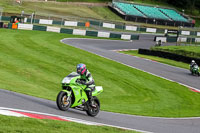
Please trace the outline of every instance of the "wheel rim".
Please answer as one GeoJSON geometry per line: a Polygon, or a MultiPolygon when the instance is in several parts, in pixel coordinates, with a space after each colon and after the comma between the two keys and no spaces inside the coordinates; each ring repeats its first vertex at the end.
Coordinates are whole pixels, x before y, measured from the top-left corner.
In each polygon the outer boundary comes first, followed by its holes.
{"type": "Polygon", "coordinates": [[[62,102],[62,107],[67,107],[69,105],[70,101],[66,99],[69,98],[65,95],[66,96],[63,96],[62,100],[61,104],[62,102]]]}
{"type": "Polygon", "coordinates": [[[97,103],[96,102],[94,103],[96,107],[95,108],[90,106],[90,111],[93,115],[94,114],[98,113],[98,107],[99,107],[97,103]]]}

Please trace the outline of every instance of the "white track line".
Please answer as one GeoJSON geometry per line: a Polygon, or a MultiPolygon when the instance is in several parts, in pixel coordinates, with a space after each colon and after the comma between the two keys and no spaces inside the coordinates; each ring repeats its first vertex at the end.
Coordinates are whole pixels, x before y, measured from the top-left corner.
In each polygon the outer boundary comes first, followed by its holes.
{"type": "Polygon", "coordinates": [[[18,113],[7,110],[1,110],[0,108],[0,114],[3,115],[11,116],[22,117],[26,117],[28,116],[18,113]]]}
{"type": "Polygon", "coordinates": [[[156,117],[150,116],[145,116],[135,115],[125,114],[117,113],[109,112],[105,112],[108,113],[117,114],[125,116],[135,117],[140,118],[152,119],[167,120],[193,120],[200,119],[200,117],[179,117],[181,118],[175,117],[169,117],[171,118],[163,117],[158,117],[154,116],[156,117]]]}
{"type": "Polygon", "coordinates": [[[20,116],[21,115],[22,118],[23,117],[27,117],[23,115],[19,114],[19,115],[13,115],[17,113],[11,111],[16,111],[30,113],[44,115],[57,117],[67,120],[71,122],[73,122],[89,125],[102,126],[106,126],[118,128],[122,129],[135,131],[143,133],[153,133],[151,132],[140,130],[129,128],[118,126],[106,124],[100,123],[95,122],[87,121],[80,119],[69,117],[68,117],[57,115],[46,113],[44,113],[32,111],[17,109],[10,108],[0,107],[0,114],[2,113],[4,115],[9,115],[9,112],[12,116],[16,116],[20,117],[20,116]]]}

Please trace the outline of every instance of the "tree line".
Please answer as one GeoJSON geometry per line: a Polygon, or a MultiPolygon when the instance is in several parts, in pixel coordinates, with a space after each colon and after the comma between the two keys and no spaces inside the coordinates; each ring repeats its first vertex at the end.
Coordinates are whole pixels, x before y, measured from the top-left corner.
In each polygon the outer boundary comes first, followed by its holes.
{"type": "MultiPolygon", "coordinates": [[[[168,4],[178,8],[180,9],[184,9],[188,11],[187,12],[193,13],[194,10],[199,11],[199,15],[200,13],[200,0],[140,0],[144,3],[145,2],[150,3],[148,2],[152,3],[150,2],[155,3],[153,2],[160,3],[158,2],[163,3],[168,3],[168,4]]],[[[137,0],[128,0],[131,1],[139,1],[137,0]]]]}
{"type": "Polygon", "coordinates": [[[170,4],[180,8],[190,9],[193,10],[195,8],[200,8],[200,0],[163,0],[161,1],[165,1],[170,4]]]}

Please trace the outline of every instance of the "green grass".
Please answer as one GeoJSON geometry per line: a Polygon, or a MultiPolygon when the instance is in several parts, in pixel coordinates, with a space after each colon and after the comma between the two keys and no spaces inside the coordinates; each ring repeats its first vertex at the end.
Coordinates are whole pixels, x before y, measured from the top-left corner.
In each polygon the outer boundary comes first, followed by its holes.
{"type": "Polygon", "coordinates": [[[84,133],[94,133],[94,131],[97,133],[103,133],[101,132],[108,133],[137,133],[134,131],[124,130],[116,128],[109,127],[103,126],[92,126],[80,124],[72,122],[60,121],[55,120],[37,119],[21,117],[20,118],[9,116],[4,116],[0,115],[0,124],[1,122],[0,128],[0,132],[3,133],[25,133],[23,132],[30,133],[39,133],[37,132],[44,133],[63,133],[61,132],[75,133],[79,132],[84,133]]]}
{"type": "MultiPolygon", "coordinates": [[[[146,4],[152,5],[156,5],[169,6],[167,7],[172,6],[170,5],[165,2],[163,2],[155,0],[126,0],[128,1],[137,3],[146,4]]],[[[101,2],[99,3],[106,2],[112,2],[112,0],[57,0],[55,1],[62,2],[101,2]]]]}
{"type": "Polygon", "coordinates": [[[190,45],[188,46],[170,46],[154,47],[151,49],[155,50],[164,51],[177,54],[180,55],[191,57],[200,58],[200,46],[190,45]]]}
{"type": "Polygon", "coordinates": [[[200,94],[191,91],[187,88],[176,83],[165,80],[115,62],[79,49],[60,43],[61,39],[69,37],[81,37],[64,34],[36,31],[12,30],[0,29],[0,88],[52,100],[55,100],[58,93],[61,89],[61,85],[60,83],[63,77],[76,70],[75,66],[79,63],[85,63],[92,74],[95,80],[96,85],[102,85],[105,91],[99,96],[101,103],[101,109],[107,111],[131,114],[149,116],[177,117],[194,116],[200,116],[200,94]]]}
{"type": "Polygon", "coordinates": [[[147,55],[140,54],[139,55],[138,50],[131,50],[129,51],[123,51],[119,52],[122,53],[131,55],[143,58],[149,59],[154,61],[158,61],[158,62],[174,66],[182,68],[189,69],[189,64],[185,63],[172,60],[159,57],[147,55]]]}
{"type": "Polygon", "coordinates": [[[23,3],[24,4],[20,5],[15,4],[13,0],[0,0],[0,7],[2,7],[5,9],[2,11],[12,13],[17,13],[21,14],[22,9],[25,13],[25,14],[35,12],[36,14],[36,19],[38,15],[42,15],[49,19],[49,15],[51,19],[51,17],[55,17],[60,18],[61,21],[63,19],[61,18],[65,18],[72,17],[78,19],[80,22],[80,17],[86,19],[83,19],[84,21],[88,19],[92,19],[109,20],[124,21],[124,20],[110,10],[109,11],[108,7],[102,6],[92,6],[73,4],[64,3],[56,2],[58,3],[50,2],[37,2],[23,1],[23,3]]]}
{"type": "Polygon", "coordinates": [[[192,18],[196,20],[195,27],[200,27],[200,18],[192,18]]]}

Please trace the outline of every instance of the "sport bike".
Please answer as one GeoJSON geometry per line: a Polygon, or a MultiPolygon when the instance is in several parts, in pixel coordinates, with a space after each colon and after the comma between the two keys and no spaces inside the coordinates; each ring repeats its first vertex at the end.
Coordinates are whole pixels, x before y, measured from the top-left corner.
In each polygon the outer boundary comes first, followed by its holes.
{"type": "Polygon", "coordinates": [[[88,86],[80,83],[84,82],[82,80],[81,82],[80,75],[75,72],[72,72],[62,80],[62,89],[57,96],[57,101],[56,99],[57,106],[60,110],[65,111],[69,109],[70,108],[72,108],[84,111],[90,116],[94,117],[95,116],[99,113],[100,109],[100,102],[98,98],[97,97],[103,90],[102,86],[96,86],[94,90],[93,92],[92,90],[92,98],[94,106],[91,106],[89,103],[88,98],[86,94],[85,90],[87,87],[88,86]]]}
{"type": "Polygon", "coordinates": [[[192,75],[196,75],[200,76],[199,68],[198,65],[194,65],[190,70],[192,75]]]}

